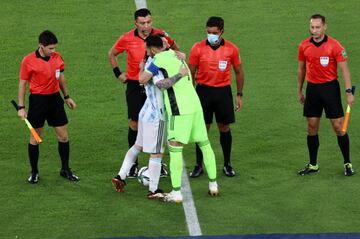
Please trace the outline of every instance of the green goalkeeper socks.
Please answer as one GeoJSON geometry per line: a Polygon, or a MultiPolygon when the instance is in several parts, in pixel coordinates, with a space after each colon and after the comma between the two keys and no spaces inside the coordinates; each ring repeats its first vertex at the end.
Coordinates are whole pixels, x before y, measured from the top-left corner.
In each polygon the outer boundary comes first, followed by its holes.
{"type": "Polygon", "coordinates": [[[175,146],[169,145],[170,161],[170,174],[173,190],[180,190],[181,186],[181,182],[183,163],[183,157],[182,153],[183,147],[181,146],[175,146]]]}
{"type": "Polygon", "coordinates": [[[198,144],[202,152],[203,156],[204,159],[203,159],[206,170],[208,174],[209,179],[211,182],[216,181],[217,174],[216,170],[216,166],[215,155],[212,149],[209,141],[199,142],[198,144]]]}

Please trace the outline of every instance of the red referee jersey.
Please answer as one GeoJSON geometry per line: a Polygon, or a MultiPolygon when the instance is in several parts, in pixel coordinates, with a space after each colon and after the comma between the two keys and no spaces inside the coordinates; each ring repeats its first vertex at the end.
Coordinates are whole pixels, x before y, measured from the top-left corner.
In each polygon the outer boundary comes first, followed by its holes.
{"type": "Polygon", "coordinates": [[[30,92],[33,94],[42,94],[46,95],[55,93],[59,91],[59,85],[60,73],[64,71],[64,61],[59,53],[55,52],[51,55],[49,59],[43,59],[37,49],[36,51],[31,53],[24,57],[21,63],[20,70],[20,79],[28,81],[30,86],[30,92]]]}
{"type": "MultiPolygon", "coordinates": [[[[140,69],[139,66],[140,62],[144,59],[146,54],[146,50],[144,40],[138,34],[137,28],[123,34],[116,42],[113,47],[117,52],[121,53],[125,51],[127,52],[127,78],[130,80],[139,80],[139,73],[140,69]]],[[[166,32],[160,29],[153,28],[150,34],[151,35],[161,34],[166,36],[166,38],[170,46],[174,45],[174,40],[166,34],[166,32]]]]}
{"type": "Polygon", "coordinates": [[[306,62],[306,80],[311,83],[320,84],[332,81],[338,78],[337,71],[337,63],[339,62],[346,61],[348,58],[345,50],[343,46],[335,39],[325,35],[323,41],[319,43],[314,42],[312,37],[306,39],[300,43],[299,47],[298,56],[298,60],[306,62]]]}
{"type": "Polygon", "coordinates": [[[239,66],[241,63],[241,61],[238,48],[234,44],[229,41],[222,40],[220,47],[215,50],[211,47],[206,38],[205,40],[195,43],[191,50],[189,58],[189,64],[197,67],[198,69],[196,76],[196,82],[202,84],[209,86],[216,87],[220,87],[227,86],[231,84],[231,65],[235,66],[239,66]]]}

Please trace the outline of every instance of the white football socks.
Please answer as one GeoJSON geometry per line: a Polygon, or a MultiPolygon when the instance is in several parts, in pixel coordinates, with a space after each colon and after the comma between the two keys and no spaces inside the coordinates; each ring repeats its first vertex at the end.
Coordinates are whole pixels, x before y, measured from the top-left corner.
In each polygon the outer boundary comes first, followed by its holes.
{"type": "Polygon", "coordinates": [[[158,189],[158,185],[161,171],[161,158],[152,158],[152,156],[149,160],[148,168],[149,170],[149,179],[150,177],[149,184],[149,191],[154,192],[158,189]]]}
{"type": "Polygon", "coordinates": [[[135,162],[137,157],[140,153],[141,151],[136,148],[134,144],[127,152],[124,159],[121,167],[118,174],[119,175],[121,179],[125,180],[127,174],[132,166],[135,162]]]}

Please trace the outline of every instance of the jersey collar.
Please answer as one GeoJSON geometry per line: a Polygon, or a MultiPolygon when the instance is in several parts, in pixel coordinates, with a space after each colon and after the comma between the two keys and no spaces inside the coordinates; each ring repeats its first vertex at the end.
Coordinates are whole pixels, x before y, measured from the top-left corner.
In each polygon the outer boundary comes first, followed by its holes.
{"type": "Polygon", "coordinates": [[[35,52],[37,58],[41,58],[43,60],[47,62],[50,60],[50,57],[42,57],[39,52],[39,50],[38,48],[35,52]]]}
{"type": "MultiPolygon", "coordinates": [[[[145,41],[145,39],[140,36],[137,29],[135,29],[134,32],[134,36],[139,37],[141,39],[145,41]]],[[[149,35],[153,35],[154,34],[154,30],[153,27],[149,35]]]]}
{"type": "Polygon", "coordinates": [[[206,41],[206,45],[208,45],[215,51],[216,50],[225,44],[225,41],[222,37],[220,44],[215,46],[211,45],[208,41],[207,39],[206,41]]]}
{"type": "Polygon", "coordinates": [[[326,34],[322,41],[319,42],[315,42],[311,36],[310,42],[314,44],[316,47],[320,47],[324,42],[327,42],[328,38],[328,37],[326,34]]]}

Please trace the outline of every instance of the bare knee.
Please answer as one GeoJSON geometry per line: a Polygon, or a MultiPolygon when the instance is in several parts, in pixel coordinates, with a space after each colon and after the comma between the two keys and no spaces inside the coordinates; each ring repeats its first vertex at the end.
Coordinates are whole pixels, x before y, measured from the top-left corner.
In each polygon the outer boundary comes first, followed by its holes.
{"type": "Polygon", "coordinates": [[[134,146],[137,150],[142,152],[143,148],[142,146],[135,144],[134,145],[134,146]]]}
{"type": "Polygon", "coordinates": [[[178,146],[177,147],[183,146],[183,144],[179,142],[175,141],[168,141],[168,144],[171,146],[176,146],[174,147],[178,146]]]}
{"type": "Polygon", "coordinates": [[[230,125],[228,124],[218,123],[217,125],[220,132],[226,133],[227,132],[230,130],[230,125]]]}
{"type": "Polygon", "coordinates": [[[59,142],[65,143],[69,141],[68,135],[67,134],[65,135],[57,135],[57,138],[59,142]]]}
{"type": "Polygon", "coordinates": [[[133,131],[137,131],[138,127],[138,122],[133,120],[130,120],[129,122],[129,126],[133,131]]]}
{"type": "Polygon", "coordinates": [[[64,143],[69,141],[67,128],[66,125],[65,126],[55,127],[55,130],[58,141],[64,143]]]}
{"type": "Polygon", "coordinates": [[[308,135],[313,136],[318,134],[319,126],[320,122],[320,118],[308,118],[308,135]]]}
{"type": "Polygon", "coordinates": [[[308,135],[313,136],[313,135],[317,135],[318,133],[318,127],[314,126],[315,125],[308,124],[308,135]]]}
{"type": "Polygon", "coordinates": [[[332,126],[335,132],[338,136],[340,136],[344,135],[344,132],[342,130],[343,122],[342,124],[342,119],[331,119],[332,126]]]}
{"type": "Polygon", "coordinates": [[[33,136],[30,136],[29,144],[30,143],[32,145],[38,145],[38,143],[33,136]]]}
{"type": "MultiPolygon", "coordinates": [[[[30,136],[29,143],[33,145],[38,145],[38,143],[35,139],[31,133],[30,136]]],[[[41,136],[42,130],[44,128],[36,128],[35,130],[39,136],[41,136]]]]}
{"type": "Polygon", "coordinates": [[[162,158],[163,155],[161,153],[159,154],[150,154],[150,158],[162,158]]]}

